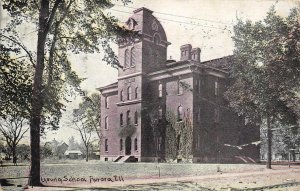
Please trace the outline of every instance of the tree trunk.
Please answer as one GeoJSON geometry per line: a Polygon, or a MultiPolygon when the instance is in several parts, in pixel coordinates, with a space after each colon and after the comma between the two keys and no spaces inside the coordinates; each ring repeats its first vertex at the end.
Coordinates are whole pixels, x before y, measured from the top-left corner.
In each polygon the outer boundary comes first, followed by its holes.
{"type": "Polygon", "coordinates": [[[43,82],[42,80],[44,68],[44,64],[45,44],[47,33],[46,29],[47,21],[49,13],[49,0],[41,0],[41,6],[39,12],[39,25],[37,47],[37,60],[36,64],[33,84],[32,99],[32,107],[30,117],[30,136],[31,158],[31,166],[30,171],[31,181],[31,185],[36,186],[41,185],[40,180],[40,132],[41,114],[43,105],[42,96],[42,86],[43,82]]]}
{"type": "Polygon", "coordinates": [[[272,153],[272,138],[271,123],[269,113],[267,116],[267,158],[266,167],[267,169],[271,169],[271,165],[272,153]]]}
{"type": "Polygon", "coordinates": [[[86,148],[86,162],[88,162],[89,156],[88,158],[89,152],[88,145],[86,148]]]}

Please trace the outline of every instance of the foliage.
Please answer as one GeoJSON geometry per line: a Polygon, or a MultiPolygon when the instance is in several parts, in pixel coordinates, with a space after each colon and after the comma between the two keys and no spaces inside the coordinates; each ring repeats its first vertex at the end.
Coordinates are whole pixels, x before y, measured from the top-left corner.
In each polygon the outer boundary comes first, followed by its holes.
{"type": "Polygon", "coordinates": [[[136,131],[136,127],[134,125],[130,124],[129,124],[125,126],[120,128],[119,135],[121,137],[131,137],[136,131]]]}
{"type": "Polygon", "coordinates": [[[84,100],[79,104],[79,108],[75,109],[74,110],[72,116],[72,124],[76,125],[75,126],[75,129],[79,132],[83,143],[85,147],[86,159],[86,161],[88,161],[89,151],[92,145],[92,142],[96,140],[99,143],[102,136],[99,131],[100,107],[100,98],[98,94],[93,94],[89,97],[87,97],[87,96],[83,98],[84,100]],[[94,135],[96,134],[98,139],[95,139],[94,135]]]}
{"type": "MultiPolygon", "coordinates": [[[[13,36],[19,37],[14,29],[21,24],[26,23],[35,25],[38,30],[37,37],[37,41],[36,62],[30,51],[26,51],[27,47],[21,46],[26,53],[27,57],[34,66],[34,71],[32,88],[30,118],[31,146],[36,148],[31,150],[31,173],[33,185],[40,185],[40,151],[39,147],[40,139],[41,124],[45,123],[50,120],[49,124],[56,129],[63,109],[63,105],[60,101],[65,98],[63,92],[66,82],[70,84],[76,88],[80,81],[71,69],[68,57],[70,52],[77,54],[78,52],[91,53],[100,51],[99,45],[101,45],[107,56],[105,60],[113,66],[119,66],[116,57],[109,46],[109,42],[117,42],[116,35],[126,36],[129,32],[124,28],[118,26],[117,21],[114,17],[105,14],[103,10],[114,6],[111,2],[107,0],[102,1],[70,0],[43,0],[37,1],[33,0],[21,1],[17,1],[3,0],[3,8],[8,11],[11,21],[1,34],[1,40],[4,38],[10,42],[13,36]]],[[[19,41],[13,42],[19,46],[23,44],[19,41]]],[[[126,4],[127,0],[122,1],[126,4]]]]}
{"type": "Polygon", "coordinates": [[[283,124],[295,124],[297,120],[297,116],[294,108],[299,108],[297,105],[299,98],[300,73],[300,46],[299,42],[300,38],[299,12],[294,8],[288,17],[284,18],[277,15],[273,6],[264,20],[253,23],[249,21],[244,22],[240,20],[234,27],[234,38],[235,48],[234,53],[235,63],[232,68],[231,73],[232,84],[226,93],[226,96],[230,102],[230,106],[234,108],[239,114],[245,116],[250,120],[254,122],[266,120],[268,128],[268,132],[269,150],[267,167],[271,168],[270,162],[271,160],[271,128],[276,120],[283,124]]]}
{"type": "Polygon", "coordinates": [[[17,148],[17,153],[18,157],[16,157],[20,160],[29,160],[30,158],[29,159],[30,153],[30,146],[25,144],[20,144],[22,145],[18,145],[17,148]]]}
{"type": "Polygon", "coordinates": [[[17,152],[17,147],[20,141],[24,137],[25,133],[29,130],[26,119],[20,117],[18,112],[15,113],[8,116],[5,117],[7,118],[0,118],[0,133],[3,137],[4,142],[5,141],[8,148],[8,152],[13,156],[11,157],[17,157],[18,153],[17,152]]]}

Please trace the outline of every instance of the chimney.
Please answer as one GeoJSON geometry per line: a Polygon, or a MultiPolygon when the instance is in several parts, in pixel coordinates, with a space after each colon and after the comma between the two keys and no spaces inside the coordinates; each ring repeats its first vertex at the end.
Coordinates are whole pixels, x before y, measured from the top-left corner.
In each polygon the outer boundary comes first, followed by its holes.
{"type": "Polygon", "coordinates": [[[189,44],[184,44],[186,45],[182,45],[180,48],[181,54],[181,59],[180,59],[181,61],[186,60],[190,60],[191,58],[191,52],[192,46],[189,44]]]}
{"type": "Polygon", "coordinates": [[[191,51],[191,60],[193,60],[200,63],[200,57],[201,49],[197,47],[198,48],[193,48],[191,51]]]}

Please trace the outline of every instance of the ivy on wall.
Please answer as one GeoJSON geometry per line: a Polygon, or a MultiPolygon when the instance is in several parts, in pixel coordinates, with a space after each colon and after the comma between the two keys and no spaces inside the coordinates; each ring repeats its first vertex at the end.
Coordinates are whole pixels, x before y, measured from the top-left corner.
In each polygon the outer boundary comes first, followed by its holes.
{"type": "Polygon", "coordinates": [[[182,121],[177,121],[177,117],[176,116],[173,112],[169,111],[166,112],[166,119],[168,122],[166,128],[165,146],[166,150],[166,160],[182,159],[183,161],[187,161],[192,158],[192,153],[193,133],[193,129],[191,119],[191,114],[189,110],[187,110],[182,121]]]}
{"type": "Polygon", "coordinates": [[[136,131],[136,127],[134,125],[130,124],[128,125],[124,126],[126,127],[121,127],[119,133],[119,137],[131,137],[136,131]]]}

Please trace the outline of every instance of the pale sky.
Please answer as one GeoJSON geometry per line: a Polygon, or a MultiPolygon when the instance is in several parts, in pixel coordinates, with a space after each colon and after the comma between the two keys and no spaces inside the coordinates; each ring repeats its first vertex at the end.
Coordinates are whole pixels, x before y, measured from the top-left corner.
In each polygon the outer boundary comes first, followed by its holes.
{"type": "MultiPolygon", "coordinates": [[[[233,43],[231,39],[233,26],[236,22],[236,18],[247,19],[254,21],[264,18],[271,5],[275,4],[275,8],[280,15],[286,16],[291,8],[297,6],[298,1],[287,0],[283,1],[261,0],[168,0],[134,0],[126,7],[122,6],[120,1],[116,1],[118,5],[107,11],[112,15],[116,16],[122,22],[126,21],[128,17],[132,15],[132,11],[136,8],[145,7],[155,12],[152,14],[158,18],[165,30],[168,41],[172,43],[168,48],[168,59],[171,55],[173,59],[178,60],[180,55],[179,46],[189,43],[194,47],[201,47],[201,60],[203,61],[226,56],[232,54],[233,47],[233,43]]],[[[81,54],[81,55],[72,56],[73,67],[80,77],[84,77],[88,79],[82,84],[82,89],[91,92],[95,92],[96,87],[97,88],[117,81],[117,70],[112,68],[102,61],[102,55],[81,54]]],[[[69,114],[63,116],[61,127],[57,132],[48,132],[47,137],[44,141],[54,139],[63,140],[68,143],[68,138],[73,134],[79,142],[79,135],[76,131],[69,128],[67,124],[69,114]]],[[[35,49],[36,45],[36,41],[31,40],[36,38],[35,28],[31,26],[24,26],[19,33],[25,34],[23,38],[25,44],[35,49]]],[[[76,102],[72,102],[67,108],[70,113],[76,102]]],[[[114,49],[117,54],[117,47],[115,44],[114,49]]],[[[2,14],[2,17],[6,15],[2,14]]]]}

